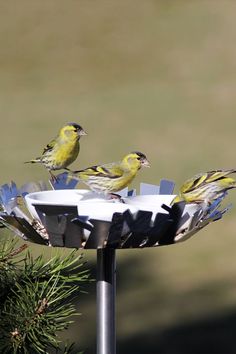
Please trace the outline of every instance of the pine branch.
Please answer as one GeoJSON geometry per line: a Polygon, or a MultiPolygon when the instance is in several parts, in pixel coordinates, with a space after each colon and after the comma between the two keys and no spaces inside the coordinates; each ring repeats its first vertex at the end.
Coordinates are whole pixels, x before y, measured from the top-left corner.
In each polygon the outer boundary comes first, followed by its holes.
{"type": "MultiPolygon", "coordinates": [[[[68,328],[69,324],[74,321],[70,317],[78,314],[72,301],[77,296],[80,289],[80,285],[89,280],[89,275],[87,270],[81,270],[83,263],[81,262],[82,256],[77,256],[76,251],[72,251],[66,258],[54,257],[48,261],[44,261],[42,256],[33,259],[29,252],[20,262],[15,263],[15,257],[22,253],[24,247],[15,248],[12,243],[9,247],[0,248],[0,264],[6,265],[3,272],[0,265],[0,277],[2,273],[9,274],[9,279],[4,281],[8,291],[6,296],[6,291],[0,306],[0,353],[29,354],[43,353],[46,354],[50,348],[54,348],[58,352],[60,348],[60,340],[58,337],[57,332],[68,328]],[[14,268],[6,268],[10,264],[14,268]]],[[[72,345],[64,349],[64,354],[72,352],[72,345]]]]}
{"type": "Polygon", "coordinates": [[[0,243],[0,303],[3,303],[6,295],[8,294],[9,290],[14,284],[19,276],[20,270],[18,266],[24,259],[17,257],[28,247],[25,244],[17,248],[16,249],[17,240],[7,240],[0,243]]]}

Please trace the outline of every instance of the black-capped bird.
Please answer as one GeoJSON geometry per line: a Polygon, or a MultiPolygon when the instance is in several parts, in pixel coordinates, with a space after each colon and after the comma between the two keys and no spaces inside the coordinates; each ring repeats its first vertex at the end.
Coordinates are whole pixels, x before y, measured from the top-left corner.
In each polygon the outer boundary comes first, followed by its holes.
{"type": "Polygon", "coordinates": [[[93,166],[85,169],[84,170],[74,171],[72,177],[76,177],[80,181],[88,185],[91,190],[97,192],[97,193],[112,194],[117,192],[128,186],[133,180],[139,170],[143,167],[150,167],[150,164],[146,157],[143,153],[135,151],[128,154],[120,161],[106,164],[93,166]]]}
{"type": "Polygon", "coordinates": [[[82,135],[88,135],[81,126],[76,123],[69,123],[61,128],[57,136],[45,147],[41,156],[26,162],[27,163],[40,163],[44,165],[51,175],[52,179],[56,179],[56,178],[51,171],[63,169],[69,170],[67,167],[75,161],[79,153],[80,149],[80,144],[79,140],[82,135]]]}

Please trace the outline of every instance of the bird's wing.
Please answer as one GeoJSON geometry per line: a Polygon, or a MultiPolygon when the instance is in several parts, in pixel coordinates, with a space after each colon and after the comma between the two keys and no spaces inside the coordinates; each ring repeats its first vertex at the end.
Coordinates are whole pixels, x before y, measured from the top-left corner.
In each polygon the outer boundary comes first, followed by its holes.
{"type": "Polygon", "coordinates": [[[93,166],[83,170],[75,171],[75,173],[77,173],[81,175],[88,176],[104,177],[114,179],[112,178],[117,178],[122,177],[124,172],[120,167],[118,164],[114,164],[110,163],[112,164],[101,165],[93,166]]]}
{"type": "Polygon", "coordinates": [[[230,174],[235,173],[236,171],[236,170],[232,169],[228,169],[230,170],[217,170],[208,172],[207,175],[206,183],[208,183],[216,181],[224,178],[230,174]]]}
{"type": "Polygon", "coordinates": [[[218,181],[225,178],[228,174],[235,173],[236,171],[235,169],[230,169],[228,170],[215,170],[204,173],[199,174],[192,178],[186,181],[181,188],[181,193],[187,193],[192,191],[207,184],[218,181]]]}
{"type": "Polygon", "coordinates": [[[52,148],[54,148],[56,143],[56,139],[54,139],[49,143],[47,144],[43,151],[43,154],[45,154],[45,153],[50,151],[54,149],[52,148]]]}

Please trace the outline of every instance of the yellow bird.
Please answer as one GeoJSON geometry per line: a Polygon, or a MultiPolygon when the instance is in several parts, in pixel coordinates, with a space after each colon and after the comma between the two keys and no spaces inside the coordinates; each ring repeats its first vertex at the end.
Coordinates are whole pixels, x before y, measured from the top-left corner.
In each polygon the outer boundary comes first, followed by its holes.
{"type": "Polygon", "coordinates": [[[79,154],[80,146],[79,140],[82,135],[88,135],[81,126],[75,123],[69,123],[62,127],[59,132],[57,136],[45,147],[41,156],[24,163],[40,163],[44,165],[51,175],[52,179],[56,179],[55,178],[51,171],[57,170],[64,169],[68,170],[68,166],[73,163],[79,154]]]}
{"type": "Polygon", "coordinates": [[[133,180],[141,167],[151,167],[146,157],[143,153],[139,152],[132,152],[127,155],[120,161],[106,164],[102,165],[98,165],[87,168],[83,170],[75,171],[73,177],[77,177],[79,181],[81,181],[88,185],[92,191],[99,193],[110,194],[115,193],[121,190],[129,185],[133,180]]]}
{"type": "Polygon", "coordinates": [[[189,179],[181,186],[179,195],[172,201],[172,205],[173,204],[180,201],[184,201],[187,203],[195,203],[199,204],[205,202],[210,205],[216,200],[224,196],[229,189],[236,188],[236,180],[228,176],[236,171],[235,169],[228,169],[226,170],[216,170],[198,174],[192,178],[189,179]]]}

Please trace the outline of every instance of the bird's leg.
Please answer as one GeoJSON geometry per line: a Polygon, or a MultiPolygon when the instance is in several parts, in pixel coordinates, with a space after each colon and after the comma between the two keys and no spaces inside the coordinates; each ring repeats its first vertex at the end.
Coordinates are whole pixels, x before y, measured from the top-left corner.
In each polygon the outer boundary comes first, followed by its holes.
{"type": "Polygon", "coordinates": [[[50,171],[52,170],[49,170],[50,175],[51,177],[52,183],[57,183],[58,181],[57,177],[50,171]]]}

